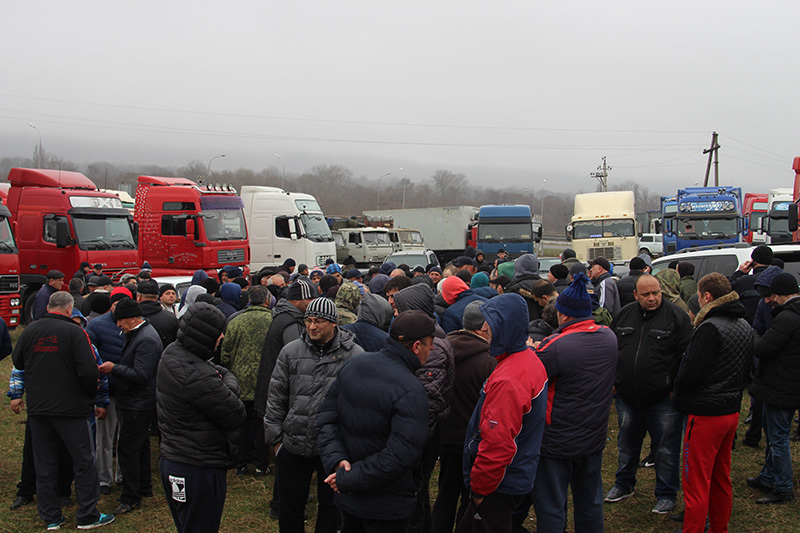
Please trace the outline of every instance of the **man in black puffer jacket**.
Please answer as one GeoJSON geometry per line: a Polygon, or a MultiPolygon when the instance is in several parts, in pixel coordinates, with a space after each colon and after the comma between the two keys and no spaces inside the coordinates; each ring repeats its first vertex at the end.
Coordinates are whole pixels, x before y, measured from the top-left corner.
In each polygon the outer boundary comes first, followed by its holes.
{"type": "Polygon", "coordinates": [[[705,275],[699,282],[698,295],[702,308],[695,320],[695,328],[675,381],[675,400],[679,409],[688,414],[684,443],[682,476],[685,505],[684,531],[703,531],[708,516],[711,531],[727,531],[732,505],[732,497],[730,471],[732,446],[738,422],[742,393],[752,362],[753,332],[744,318],[745,310],[726,277],[718,273],[705,275]]]}
{"type": "Polygon", "coordinates": [[[234,375],[224,368],[209,362],[225,328],[225,316],[208,303],[195,303],[188,308],[181,321],[176,341],[166,348],[158,366],[157,385],[157,402],[159,425],[162,437],[160,466],[161,478],[165,496],[178,532],[218,531],[227,491],[226,472],[235,463],[239,429],[245,419],[245,406],[239,399],[239,386],[234,375]]]}
{"type": "Polygon", "coordinates": [[[605,498],[606,503],[618,502],[633,494],[643,439],[646,431],[651,434],[652,448],[656,453],[655,514],[665,514],[674,508],[679,486],[680,444],[682,416],[676,409],[670,396],[675,376],[692,331],[688,314],[662,297],[660,281],[652,275],[643,274],[637,277],[634,294],[637,301],[625,306],[611,326],[618,338],[619,353],[615,381],[616,393],[615,398],[619,427],[618,439],[619,463],[614,485],[605,498]]]}
{"type": "Polygon", "coordinates": [[[419,462],[428,431],[428,401],[423,387],[413,373],[426,361],[436,334],[435,321],[420,311],[404,311],[395,319],[387,345],[380,351],[359,354],[350,359],[326,394],[316,420],[319,453],[326,471],[332,473],[324,480],[336,491],[335,502],[342,512],[342,531],[406,531],[409,518],[415,510],[419,462]]]}
{"type": "Polygon", "coordinates": [[[785,272],[774,277],[770,284],[771,299],[777,306],[773,311],[773,320],[768,330],[755,344],[755,354],[759,359],[759,366],[751,392],[752,396],[764,404],[764,428],[768,444],[764,465],[758,477],[747,479],[749,485],[769,493],[756,502],[764,504],[789,502],[793,500],[792,463],[789,438],[794,411],[800,404],[800,291],[796,280],[792,274],[785,272]]]}

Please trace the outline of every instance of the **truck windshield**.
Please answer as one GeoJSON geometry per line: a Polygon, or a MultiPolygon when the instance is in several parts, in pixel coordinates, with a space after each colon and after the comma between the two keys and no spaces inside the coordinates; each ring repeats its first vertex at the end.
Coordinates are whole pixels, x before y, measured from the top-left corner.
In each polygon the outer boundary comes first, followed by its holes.
{"type": "Polygon", "coordinates": [[[611,219],[607,220],[581,221],[573,222],[573,239],[599,238],[620,237],[632,237],[636,235],[635,224],[635,220],[623,219],[611,219]]]}
{"type": "Polygon", "coordinates": [[[8,218],[0,218],[0,254],[14,254],[18,252],[8,218]]]}
{"type": "Polygon", "coordinates": [[[137,248],[132,235],[128,217],[119,216],[78,215],[73,215],[73,224],[77,241],[80,248],[86,250],[93,250],[116,249],[132,250],[137,248]]]}
{"type": "Polygon", "coordinates": [[[679,238],[693,240],[716,239],[732,239],[738,237],[737,218],[715,218],[679,218],[677,222],[677,232],[679,238]]]}
{"type": "Polygon", "coordinates": [[[478,241],[483,242],[530,242],[532,239],[532,227],[531,223],[510,223],[506,224],[502,223],[482,223],[478,222],[478,241]]]}
{"type": "Polygon", "coordinates": [[[330,229],[323,215],[321,214],[316,214],[302,213],[300,217],[306,232],[306,235],[309,240],[316,242],[331,242],[333,239],[330,229]]]}
{"type": "Polygon", "coordinates": [[[206,236],[209,241],[234,240],[242,240],[247,238],[246,228],[243,213],[241,209],[236,210],[232,209],[209,209],[202,211],[202,215],[205,229],[206,236]]]}
{"type": "Polygon", "coordinates": [[[388,232],[364,232],[362,233],[364,241],[367,245],[377,246],[378,245],[391,245],[391,241],[388,232]]]}
{"type": "Polygon", "coordinates": [[[423,241],[422,237],[420,233],[415,231],[399,231],[400,239],[404,244],[415,245],[422,245],[423,241]]]}

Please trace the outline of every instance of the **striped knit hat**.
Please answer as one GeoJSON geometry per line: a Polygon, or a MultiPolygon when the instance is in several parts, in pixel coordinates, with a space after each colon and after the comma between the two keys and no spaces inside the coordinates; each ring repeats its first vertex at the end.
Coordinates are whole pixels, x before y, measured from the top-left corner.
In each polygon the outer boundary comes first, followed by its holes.
{"type": "Polygon", "coordinates": [[[313,300],[308,306],[305,313],[305,317],[316,317],[324,319],[334,323],[334,324],[338,323],[338,314],[335,302],[325,297],[320,297],[313,300]]]}
{"type": "Polygon", "coordinates": [[[304,277],[300,277],[290,284],[287,293],[286,299],[296,301],[314,298],[314,294],[318,291],[313,290],[313,286],[311,282],[304,277]]]}

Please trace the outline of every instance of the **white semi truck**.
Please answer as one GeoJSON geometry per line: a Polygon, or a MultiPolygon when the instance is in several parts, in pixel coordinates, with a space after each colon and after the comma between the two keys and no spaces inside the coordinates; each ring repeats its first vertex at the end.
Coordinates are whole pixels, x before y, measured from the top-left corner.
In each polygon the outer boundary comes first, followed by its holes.
{"type": "Polygon", "coordinates": [[[250,235],[250,270],[256,272],[265,267],[279,266],[288,258],[294,259],[298,264],[304,263],[310,266],[323,266],[328,258],[336,259],[336,247],[325,217],[314,196],[302,193],[289,193],[280,188],[261,186],[242,186],[241,193],[245,216],[250,235]]]}
{"type": "Polygon", "coordinates": [[[589,261],[601,256],[611,262],[622,262],[630,260],[638,254],[637,224],[635,214],[634,195],[633,191],[615,191],[581,194],[575,195],[573,216],[566,230],[567,237],[571,242],[579,261],[589,261]]]}

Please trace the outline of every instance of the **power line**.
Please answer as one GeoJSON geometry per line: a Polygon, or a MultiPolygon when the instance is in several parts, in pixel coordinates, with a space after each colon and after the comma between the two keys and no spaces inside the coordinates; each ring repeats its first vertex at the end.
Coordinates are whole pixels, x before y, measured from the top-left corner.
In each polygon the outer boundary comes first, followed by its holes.
{"type": "Polygon", "coordinates": [[[447,128],[486,130],[561,132],[609,133],[645,133],[668,134],[689,134],[708,133],[689,130],[648,130],[557,128],[544,128],[459,124],[414,123],[349,120],[280,116],[274,115],[253,115],[163,108],[114,104],[105,104],[59,99],[40,98],[27,96],[4,94],[0,94],[0,97],[68,104],[142,111],[150,111],[230,118],[245,118],[250,119],[329,123],[338,124],[371,125],[406,127],[447,128]]]}
{"type": "MultiPolygon", "coordinates": [[[[474,148],[494,148],[540,150],[623,150],[638,149],[644,146],[654,147],[659,145],[577,145],[573,144],[555,145],[535,145],[504,143],[465,143],[409,141],[389,140],[385,141],[372,139],[311,137],[247,133],[230,131],[203,130],[154,125],[144,125],[132,123],[104,121],[35,113],[26,116],[49,117],[55,117],[61,120],[46,119],[37,121],[53,124],[122,130],[202,136],[216,136],[220,137],[315,142],[366,144],[412,146],[451,147],[474,148]],[[80,122],[69,122],[74,119],[80,122]]],[[[5,115],[0,118],[14,119],[24,121],[29,119],[5,115]]],[[[664,149],[678,149],[668,145],[664,145],[664,149]]]]}
{"type": "MultiPolygon", "coordinates": [[[[784,161],[788,158],[784,155],[775,153],[770,151],[751,144],[731,137],[726,135],[722,135],[723,137],[748,146],[780,158],[780,160],[784,161]]],[[[788,159],[791,160],[793,159],[790,156],[788,159]]]]}

